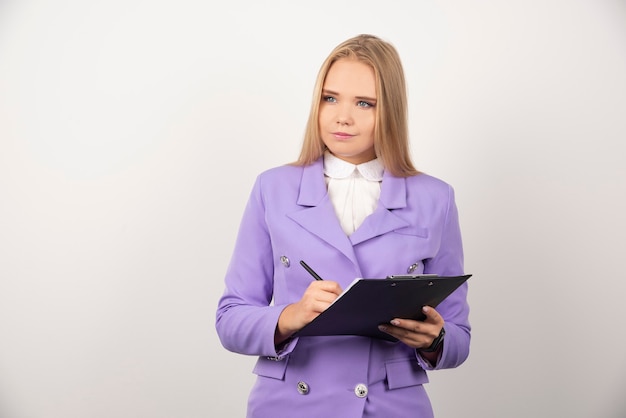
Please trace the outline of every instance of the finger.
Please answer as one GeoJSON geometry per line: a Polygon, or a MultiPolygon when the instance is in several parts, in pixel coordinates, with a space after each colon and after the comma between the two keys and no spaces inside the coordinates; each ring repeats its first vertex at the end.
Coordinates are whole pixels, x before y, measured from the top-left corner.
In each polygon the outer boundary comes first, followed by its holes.
{"type": "Polygon", "coordinates": [[[427,337],[423,334],[414,333],[409,330],[404,328],[400,328],[392,325],[382,324],[378,326],[379,330],[388,334],[396,338],[400,341],[406,344],[411,347],[415,348],[419,348],[425,346],[427,342],[427,337]]]}
{"type": "Polygon", "coordinates": [[[313,281],[309,286],[310,289],[316,289],[335,294],[335,295],[339,295],[343,292],[340,286],[337,282],[331,281],[313,281]]]}
{"type": "Polygon", "coordinates": [[[409,334],[409,332],[405,329],[393,326],[393,325],[386,324],[382,324],[378,326],[379,330],[388,334],[396,338],[401,339],[406,338],[409,334]]]}
{"type": "Polygon", "coordinates": [[[313,305],[312,309],[315,313],[319,314],[325,311],[331,304],[330,302],[322,301],[317,300],[313,305]]]}
{"type": "Polygon", "coordinates": [[[444,321],[440,314],[433,308],[429,306],[425,306],[422,308],[422,312],[426,315],[426,318],[424,322],[427,322],[433,324],[442,324],[444,321]]]}
{"type": "Polygon", "coordinates": [[[335,301],[337,299],[337,295],[335,293],[325,292],[321,292],[315,295],[315,300],[319,302],[322,302],[328,305],[335,301]]]}
{"type": "Polygon", "coordinates": [[[332,293],[338,296],[339,295],[341,294],[343,290],[342,289],[340,285],[336,282],[332,281],[328,281],[324,283],[324,285],[323,289],[328,292],[332,293]]]}
{"type": "Polygon", "coordinates": [[[420,333],[424,333],[424,323],[420,321],[411,320],[407,319],[396,318],[389,322],[394,326],[411,332],[420,333]]]}
{"type": "Polygon", "coordinates": [[[379,328],[381,331],[389,333],[403,342],[415,348],[420,348],[428,346],[432,343],[432,339],[436,337],[440,331],[441,327],[443,326],[443,322],[439,325],[431,323],[406,319],[394,318],[387,327],[379,328]]]}
{"type": "Polygon", "coordinates": [[[311,298],[315,300],[325,300],[332,301],[336,299],[341,292],[339,285],[336,283],[330,283],[326,284],[318,281],[309,285],[309,286],[304,293],[303,298],[311,298]]]}

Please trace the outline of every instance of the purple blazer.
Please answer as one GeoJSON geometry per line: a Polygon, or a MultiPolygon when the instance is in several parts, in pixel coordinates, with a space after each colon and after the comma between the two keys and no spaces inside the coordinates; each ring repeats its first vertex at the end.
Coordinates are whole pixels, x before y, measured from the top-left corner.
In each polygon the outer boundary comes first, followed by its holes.
{"type": "MultiPolygon", "coordinates": [[[[432,417],[433,411],[423,386],[428,380],[426,371],[434,368],[406,344],[354,336],[302,337],[294,338],[277,352],[274,343],[274,333],[278,318],[285,306],[300,299],[312,278],[298,263],[303,259],[325,279],[337,281],[344,289],[356,278],[384,278],[391,274],[432,273],[443,275],[463,275],[463,254],[458,217],[452,187],[425,173],[403,179],[384,173],[378,207],[349,238],[342,230],[328,196],[321,159],[309,166],[281,166],[267,171],[258,176],[244,213],[231,261],[225,277],[226,289],[218,305],[216,327],[223,346],[231,351],[259,357],[254,369],[257,379],[249,397],[248,417],[292,417],[296,415],[308,417],[432,417]]],[[[442,354],[434,369],[452,368],[461,364],[468,357],[470,341],[469,307],[466,300],[467,284],[464,284],[436,308],[444,318],[446,333],[442,354]]]]}

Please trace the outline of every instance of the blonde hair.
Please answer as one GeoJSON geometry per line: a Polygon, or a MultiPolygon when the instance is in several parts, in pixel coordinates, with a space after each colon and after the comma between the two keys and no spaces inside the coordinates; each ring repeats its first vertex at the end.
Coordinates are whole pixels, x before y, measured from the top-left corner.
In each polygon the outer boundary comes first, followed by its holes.
{"type": "Polygon", "coordinates": [[[355,59],[372,67],[375,73],[377,101],[376,108],[376,120],[374,134],[374,147],[376,155],[380,158],[386,170],[396,177],[405,177],[418,174],[411,160],[409,147],[406,85],[402,66],[398,53],[392,45],[372,35],[362,34],[347,40],[336,47],[324,61],[319,71],[314,89],[313,98],[300,155],[294,165],[309,165],[321,157],[326,149],[321,137],[319,127],[319,110],[323,87],[327,73],[334,62],[342,58],[355,59]]]}

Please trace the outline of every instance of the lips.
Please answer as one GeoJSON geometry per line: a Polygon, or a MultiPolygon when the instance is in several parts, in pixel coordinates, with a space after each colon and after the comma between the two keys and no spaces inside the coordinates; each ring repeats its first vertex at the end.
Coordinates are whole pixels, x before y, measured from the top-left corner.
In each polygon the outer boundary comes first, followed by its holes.
{"type": "Polygon", "coordinates": [[[342,140],[346,140],[351,138],[355,136],[355,135],[350,134],[343,132],[333,132],[332,135],[337,139],[342,140]]]}

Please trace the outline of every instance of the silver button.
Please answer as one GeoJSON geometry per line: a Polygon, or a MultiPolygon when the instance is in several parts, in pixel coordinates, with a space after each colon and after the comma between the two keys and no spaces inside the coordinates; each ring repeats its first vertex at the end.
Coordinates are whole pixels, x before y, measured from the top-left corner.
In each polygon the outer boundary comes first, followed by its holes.
{"type": "Polygon", "coordinates": [[[357,384],[354,389],[354,392],[356,396],[360,398],[364,398],[366,397],[368,393],[368,389],[366,385],[364,384],[357,384]]]}
{"type": "Polygon", "coordinates": [[[305,395],[309,393],[309,387],[307,383],[302,381],[299,381],[297,385],[297,389],[298,391],[301,395],[305,395]]]}
{"type": "Polygon", "coordinates": [[[290,266],[290,262],[289,258],[283,255],[280,258],[281,263],[286,267],[288,267],[290,266]]]}
{"type": "Polygon", "coordinates": [[[417,267],[418,267],[419,263],[415,263],[411,265],[407,268],[407,273],[410,274],[414,272],[417,267]]]}

